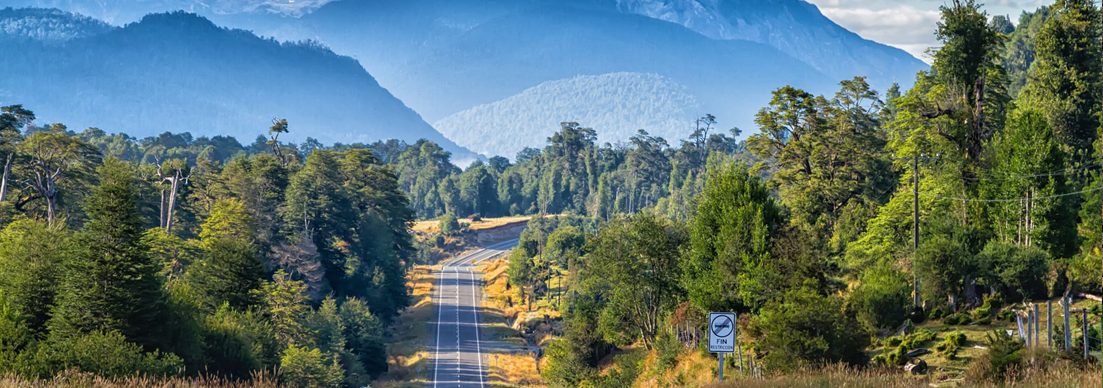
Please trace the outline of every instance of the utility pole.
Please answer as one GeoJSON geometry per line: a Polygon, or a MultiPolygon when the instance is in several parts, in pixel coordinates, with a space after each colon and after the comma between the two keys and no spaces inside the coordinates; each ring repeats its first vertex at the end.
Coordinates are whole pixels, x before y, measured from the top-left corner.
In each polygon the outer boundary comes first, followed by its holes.
{"type": "Polygon", "coordinates": [[[913,163],[913,256],[912,264],[913,284],[913,304],[914,308],[920,308],[922,304],[918,280],[916,260],[919,246],[919,189],[920,177],[919,160],[937,160],[940,155],[933,157],[927,157],[924,153],[916,157],[911,157],[895,158],[899,160],[911,160],[913,163]]]}
{"type": "Polygon", "coordinates": [[[917,265],[916,261],[919,245],[919,179],[920,172],[919,167],[919,158],[914,158],[913,161],[914,180],[913,185],[913,203],[914,207],[913,216],[913,259],[912,263],[913,281],[913,303],[915,308],[921,307],[921,297],[919,291],[919,287],[917,275],[917,265]]]}

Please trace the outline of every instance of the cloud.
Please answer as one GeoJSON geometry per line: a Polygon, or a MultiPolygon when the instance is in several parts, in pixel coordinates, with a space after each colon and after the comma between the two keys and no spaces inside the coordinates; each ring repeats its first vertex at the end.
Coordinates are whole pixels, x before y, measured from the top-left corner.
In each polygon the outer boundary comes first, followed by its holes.
{"type": "Polygon", "coordinates": [[[940,17],[939,12],[934,10],[920,10],[909,5],[903,4],[881,9],[858,8],[843,6],[829,6],[846,2],[838,0],[816,0],[823,14],[841,26],[856,33],[864,38],[900,48],[922,60],[929,61],[923,51],[937,44],[934,32],[940,17]]]}

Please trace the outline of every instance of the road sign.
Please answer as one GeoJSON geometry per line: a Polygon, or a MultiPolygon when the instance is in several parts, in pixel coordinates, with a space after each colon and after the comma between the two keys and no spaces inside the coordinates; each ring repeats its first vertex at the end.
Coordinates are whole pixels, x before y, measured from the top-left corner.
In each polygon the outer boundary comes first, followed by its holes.
{"type": "Polygon", "coordinates": [[[726,353],[735,351],[736,321],[736,316],[734,313],[722,312],[713,312],[709,314],[709,351],[713,353],[726,353]]]}

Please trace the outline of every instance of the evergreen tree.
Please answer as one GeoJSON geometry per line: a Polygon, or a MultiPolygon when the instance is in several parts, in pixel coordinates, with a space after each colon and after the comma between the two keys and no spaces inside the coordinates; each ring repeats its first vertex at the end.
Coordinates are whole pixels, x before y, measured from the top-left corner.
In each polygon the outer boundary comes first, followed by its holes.
{"type": "Polygon", "coordinates": [[[1099,37],[1102,26],[1100,12],[1091,0],[1058,0],[1050,9],[1051,15],[1038,33],[1035,46],[1036,61],[1029,75],[1030,82],[1025,91],[1027,103],[1044,113],[1058,140],[1079,164],[1089,161],[1092,153],[1089,148],[1098,134],[1100,105],[1103,97],[1102,85],[1103,74],[1099,64],[1103,62],[1099,37]]]}
{"type": "Polygon", "coordinates": [[[151,258],[142,238],[142,222],[138,210],[133,171],[126,163],[110,157],[99,169],[100,183],[85,201],[85,211],[89,219],[76,241],[77,250],[72,258],[66,262],[62,283],[50,323],[51,335],[60,338],[98,331],[119,331],[129,339],[150,348],[157,347],[163,302],[162,281],[158,274],[158,265],[151,258]]]}

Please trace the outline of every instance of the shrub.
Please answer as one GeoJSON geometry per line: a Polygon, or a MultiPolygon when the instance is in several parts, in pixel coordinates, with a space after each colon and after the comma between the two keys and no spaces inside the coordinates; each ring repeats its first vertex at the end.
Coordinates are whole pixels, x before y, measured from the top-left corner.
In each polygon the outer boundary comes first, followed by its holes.
{"type": "Polygon", "coordinates": [[[946,310],[942,306],[932,308],[928,315],[928,319],[940,319],[944,318],[947,314],[946,310]]]}
{"type": "Polygon", "coordinates": [[[885,338],[883,341],[884,346],[887,347],[896,347],[900,345],[903,341],[904,340],[902,337],[898,336],[890,336],[892,337],[885,338]]]}
{"type": "Polygon", "coordinates": [[[1013,378],[1018,372],[1024,360],[1024,343],[1019,339],[1012,337],[1005,332],[998,330],[994,330],[987,335],[988,347],[987,351],[971,364],[967,374],[967,378],[974,381],[993,381],[1000,382],[1009,377],[1013,378]]]}
{"type": "Polygon", "coordinates": [[[871,339],[859,322],[844,312],[844,301],[841,297],[823,295],[808,286],[786,292],[784,297],[768,303],[759,315],[753,319],[750,331],[761,336],[760,346],[769,352],[765,357],[766,364],[775,370],[784,371],[807,364],[836,363],[840,362],[856,365],[868,364],[869,359],[864,350],[871,339]]]}
{"type": "Polygon", "coordinates": [[[344,372],[336,358],[329,354],[325,354],[316,348],[309,349],[292,344],[285,351],[280,364],[283,382],[292,387],[317,388],[337,388],[341,386],[344,380],[344,372]]]}
{"type": "Polygon", "coordinates": [[[901,366],[907,363],[908,358],[907,355],[908,349],[901,345],[894,350],[888,354],[887,359],[889,365],[894,366],[901,366]]]}
{"type": "Polygon", "coordinates": [[[677,364],[677,358],[685,349],[683,345],[675,338],[671,334],[665,333],[656,339],[655,346],[657,353],[657,364],[658,370],[663,371],[673,367],[677,364]]]}
{"type": "Polygon", "coordinates": [[[858,320],[869,329],[889,329],[897,327],[904,321],[911,299],[910,295],[911,289],[906,276],[890,266],[884,265],[869,269],[861,276],[861,283],[849,297],[849,304],[856,311],[858,320]]]}
{"type": "Polygon", "coordinates": [[[945,318],[943,322],[948,325],[968,325],[973,321],[971,316],[963,312],[959,312],[953,314],[946,318],[945,318]]]}
{"type": "Polygon", "coordinates": [[[963,332],[957,331],[946,336],[946,341],[953,344],[957,346],[964,346],[967,341],[967,335],[963,332]]]}
{"type": "Polygon", "coordinates": [[[140,345],[130,342],[119,332],[111,332],[93,332],[65,338],[56,338],[40,343],[34,350],[28,349],[20,358],[22,367],[16,366],[25,372],[45,378],[67,369],[75,369],[107,377],[118,377],[142,375],[161,376],[176,376],[183,372],[183,361],[178,357],[170,353],[155,352],[145,353],[140,345]]]}
{"type": "Polygon", "coordinates": [[[439,228],[441,233],[445,235],[450,235],[455,233],[460,230],[460,225],[455,215],[451,214],[446,214],[439,218],[439,228]]]}

